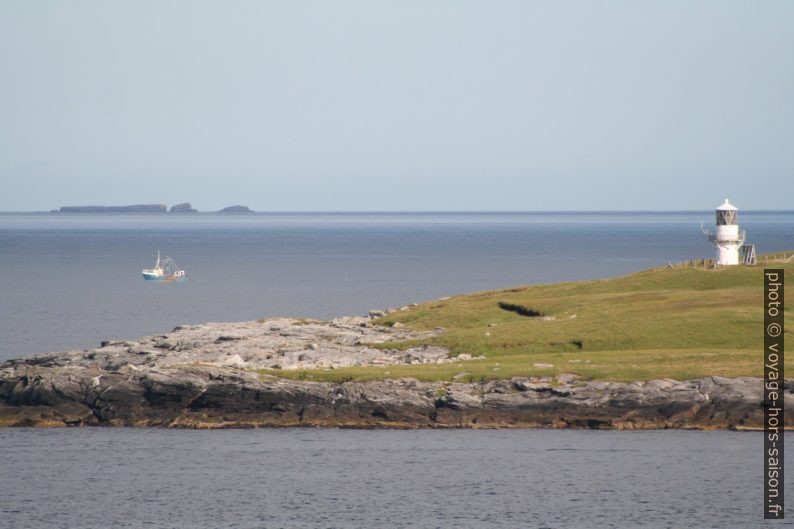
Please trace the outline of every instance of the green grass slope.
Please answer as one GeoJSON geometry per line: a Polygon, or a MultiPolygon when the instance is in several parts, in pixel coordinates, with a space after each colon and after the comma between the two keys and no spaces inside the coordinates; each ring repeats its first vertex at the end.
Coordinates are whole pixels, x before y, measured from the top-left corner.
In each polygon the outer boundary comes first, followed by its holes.
{"type": "MultiPolygon", "coordinates": [[[[431,339],[397,344],[403,348],[426,343],[448,347],[452,356],[466,354],[485,358],[435,365],[387,366],[271,373],[290,378],[336,381],[410,376],[423,380],[474,380],[573,373],[589,379],[628,381],[660,378],[689,379],[711,375],[736,376],[763,376],[763,268],[742,266],[712,270],[685,268],[657,268],[618,278],[524,287],[470,294],[422,304],[380,319],[379,325],[400,325],[419,330],[444,328],[444,333],[431,339]]],[[[786,337],[794,344],[794,315],[790,310],[786,319],[786,337]]],[[[768,268],[784,268],[789,282],[794,285],[794,264],[769,264],[768,268]]]]}

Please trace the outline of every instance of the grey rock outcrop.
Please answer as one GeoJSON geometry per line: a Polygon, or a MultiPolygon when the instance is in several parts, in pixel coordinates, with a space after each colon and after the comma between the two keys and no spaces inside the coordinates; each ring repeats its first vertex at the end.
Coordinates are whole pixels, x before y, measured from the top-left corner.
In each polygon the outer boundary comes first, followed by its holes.
{"type": "Polygon", "coordinates": [[[144,338],[134,341],[103,341],[100,347],[89,351],[71,351],[58,354],[36,355],[25,359],[12,361],[2,365],[38,365],[52,367],[95,367],[103,370],[114,371],[128,365],[138,368],[172,368],[178,366],[195,366],[228,367],[239,369],[329,369],[353,366],[453,362],[445,348],[423,346],[405,349],[387,348],[388,342],[422,338],[432,336],[437,332],[417,332],[370,325],[367,318],[347,317],[324,321],[277,318],[256,321],[178,326],[168,333],[144,338]]]}

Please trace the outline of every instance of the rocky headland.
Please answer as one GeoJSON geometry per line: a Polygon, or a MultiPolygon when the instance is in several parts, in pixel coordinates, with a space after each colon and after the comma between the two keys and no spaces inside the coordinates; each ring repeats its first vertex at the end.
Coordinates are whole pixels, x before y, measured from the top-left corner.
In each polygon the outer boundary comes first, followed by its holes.
{"type": "MultiPolygon", "coordinates": [[[[177,327],[171,332],[134,341],[106,341],[95,349],[36,355],[0,364],[0,426],[118,425],[205,428],[285,426],[378,427],[407,428],[459,427],[483,428],[512,427],[643,429],[653,428],[752,429],[762,426],[762,379],[709,377],[690,381],[661,380],[627,383],[581,380],[574,375],[538,378],[519,377],[479,382],[425,382],[406,378],[332,383],[290,379],[272,375],[280,370],[314,369],[329,370],[354,366],[378,366],[456,362],[465,364],[467,357],[450,358],[443,347],[422,346],[404,350],[388,347],[389,342],[428,337],[443,330],[421,333],[378,325],[368,318],[341,318],[329,321],[279,318],[239,323],[214,323],[177,327]]],[[[794,396],[787,384],[785,397],[788,422],[794,409],[794,396]]]]}

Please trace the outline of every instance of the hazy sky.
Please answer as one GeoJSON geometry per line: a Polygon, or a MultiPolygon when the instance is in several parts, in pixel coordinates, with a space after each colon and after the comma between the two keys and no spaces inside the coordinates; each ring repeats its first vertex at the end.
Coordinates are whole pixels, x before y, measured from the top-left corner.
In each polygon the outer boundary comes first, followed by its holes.
{"type": "Polygon", "coordinates": [[[742,209],[794,209],[794,1],[660,1],[360,1],[60,1],[0,0],[0,210],[45,210],[63,205],[191,202],[203,211],[241,202],[257,210],[490,210],[711,209],[728,196],[742,209]]]}

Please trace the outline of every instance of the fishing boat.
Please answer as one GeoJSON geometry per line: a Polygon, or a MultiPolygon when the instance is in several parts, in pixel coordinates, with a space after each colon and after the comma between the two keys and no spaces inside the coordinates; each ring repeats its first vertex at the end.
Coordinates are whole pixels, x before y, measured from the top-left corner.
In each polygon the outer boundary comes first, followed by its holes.
{"type": "Polygon", "coordinates": [[[162,260],[158,249],[156,265],[151,269],[143,269],[142,273],[144,280],[165,281],[186,281],[187,279],[184,270],[179,269],[173,259],[167,256],[162,260]]]}

